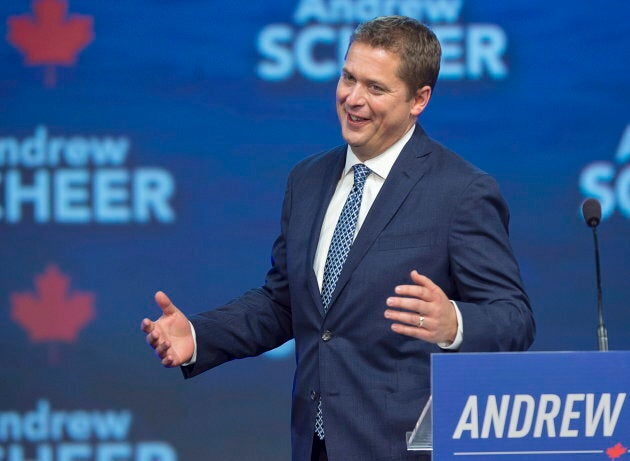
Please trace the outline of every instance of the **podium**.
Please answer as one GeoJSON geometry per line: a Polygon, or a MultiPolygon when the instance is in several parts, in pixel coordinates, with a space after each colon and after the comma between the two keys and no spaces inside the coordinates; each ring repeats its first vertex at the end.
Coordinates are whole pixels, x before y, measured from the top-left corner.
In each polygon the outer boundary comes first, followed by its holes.
{"type": "Polygon", "coordinates": [[[432,454],[432,461],[597,461],[630,459],[630,351],[610,351],[601,352],[464,353],[452,354],[433,354],[432,359],[432,394],[412,431],[406,434],[408,450],[432,454]]]}

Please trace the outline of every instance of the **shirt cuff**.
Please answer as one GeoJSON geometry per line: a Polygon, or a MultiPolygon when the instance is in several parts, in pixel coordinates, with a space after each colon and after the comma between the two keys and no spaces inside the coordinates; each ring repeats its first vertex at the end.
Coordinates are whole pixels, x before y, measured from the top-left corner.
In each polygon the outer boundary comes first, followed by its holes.
{"type": "Polygon", "coordinates": [[[461,313],[455,301],[450,300],[455,309],[457,320],[457,324],[458,324],[456,337],[451,344],[447,343],[438,343],[439,347],[445,350],[452,350],[456,351],[460,348],[463,341],[463,322],[461,313]]]}
{"type": "Polygon", "coordinates": [[[196,333],[194,328],[191,322],[189,321],[191,332],[193,338],[194,348],[193,354],[191,358],[188,362],[183,363],[181,366],[184,366],[193,365],[195,362],[196,364],[197,352],[196,333]]]}

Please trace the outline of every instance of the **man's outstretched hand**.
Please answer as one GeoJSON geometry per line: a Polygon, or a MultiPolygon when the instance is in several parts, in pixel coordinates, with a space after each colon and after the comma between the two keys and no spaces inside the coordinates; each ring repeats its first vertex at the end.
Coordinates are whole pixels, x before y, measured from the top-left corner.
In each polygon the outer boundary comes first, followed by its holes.
{"type": "Polygon", "coordinates": [[[187,318],[171,301],[165,293],[158,291],[155,295],[155,301],[162,311],[162,315],[157,321],[152,321],[148,318],[142,319],[141,328],[147,334],[146,339],[147,343],[155,350],[156,354],[160,357],[162,365],[166,367],[174,367],[179,366],[191,360],[194,350],[194,341],[190,324],[187,318]]]}

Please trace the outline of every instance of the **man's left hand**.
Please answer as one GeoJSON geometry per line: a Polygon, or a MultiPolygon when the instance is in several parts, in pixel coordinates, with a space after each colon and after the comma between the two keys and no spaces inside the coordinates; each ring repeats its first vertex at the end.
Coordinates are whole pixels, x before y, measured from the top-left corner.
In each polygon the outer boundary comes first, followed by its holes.
{"type": "Polygon", "coordinates": [[[395,321],[391,326],[394,332],[433,343],[450,344],[456,339],[458,325],[455,308],[441,288],[434,283],[427,277],[414,270],[410,274],[413,285],[400,285],[395,287],[395,292],[397,296],[389,297],[386,302],[388,307],[393,309],[387,309],[384,314],[385,318],[395,321]]]}

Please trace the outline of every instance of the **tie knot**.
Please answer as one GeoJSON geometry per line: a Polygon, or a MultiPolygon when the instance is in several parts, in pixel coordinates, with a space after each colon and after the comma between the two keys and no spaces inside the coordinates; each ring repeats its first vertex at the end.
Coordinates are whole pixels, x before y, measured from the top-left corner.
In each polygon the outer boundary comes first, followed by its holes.
{"type": "Polygon", "coordinates": [[[370,168],[365,165],[361,163],[353,165],[354,173],[354,183],[357,188],[362,188],[367,178],[370,174],[372,172],[370,168]]]}

